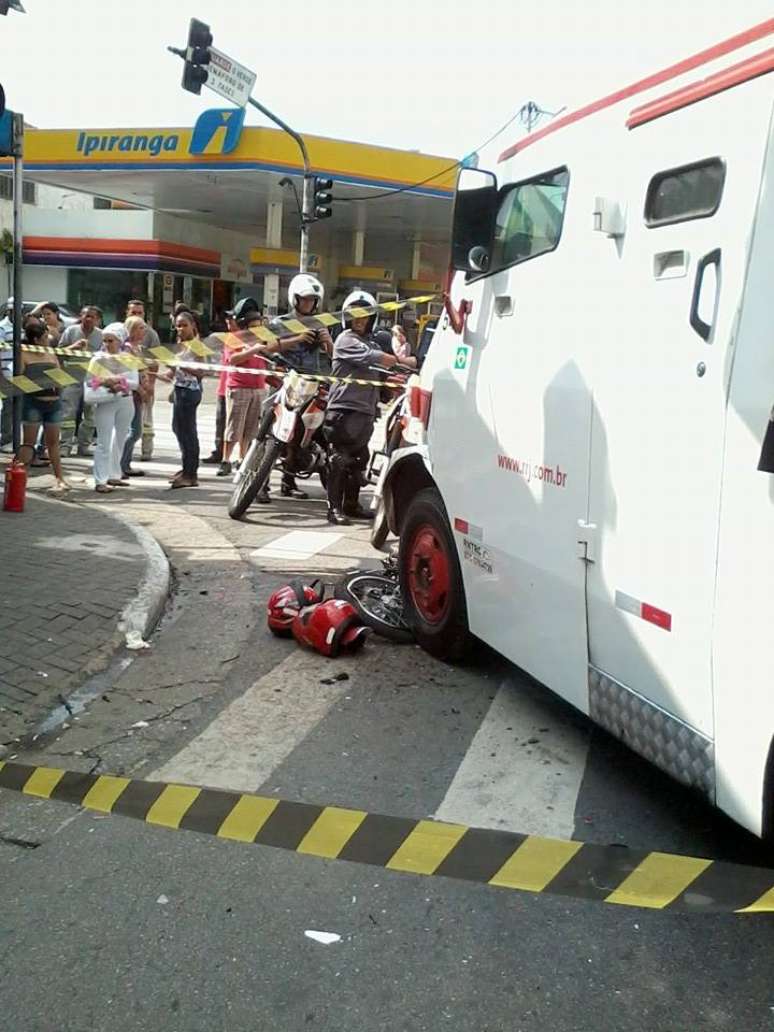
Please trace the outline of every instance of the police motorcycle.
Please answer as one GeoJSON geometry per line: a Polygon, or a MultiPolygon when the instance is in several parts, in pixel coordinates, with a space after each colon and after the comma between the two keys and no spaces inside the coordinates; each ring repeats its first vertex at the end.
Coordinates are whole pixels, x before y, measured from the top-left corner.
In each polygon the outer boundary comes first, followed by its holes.
{"type": "Polygon", "coordinates": [[[240,519],[257,497],[267,491],[271,470],[277,465],[283,471],[303,480],[317,474],[325,488],[328,474],[328,450],[322,431],[329,385],[304,376],[280,355],[274,355],[273,360],[265,359],[276,372],[267,376],[268,381],[277,388],[265,404],[258,430],[234,478],[234,489],[228,505],[229,517],[240,519]],[[280,381],[276,373],[288,370],[280,381]]]}

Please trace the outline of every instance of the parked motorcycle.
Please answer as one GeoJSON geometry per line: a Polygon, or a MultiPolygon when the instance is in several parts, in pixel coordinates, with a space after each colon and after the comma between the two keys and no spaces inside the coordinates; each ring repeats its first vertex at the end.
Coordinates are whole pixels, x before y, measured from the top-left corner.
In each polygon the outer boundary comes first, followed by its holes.
{"type": "Polygon", "coordinates": [[[251,444],[235,476],[235,485],[228,507],[230,518],[237,519],[241,518],[258,495],[267,486],[272,469],[278,462],[282,470],[302,479],[318,474],[325,488],[327,484],[328,462],[328,450],[322,430],[328,391],[328,385],[305,377],[278,356],[275,360],[290,369],[279,387],[266,403],[256,437],[251,444]]]}

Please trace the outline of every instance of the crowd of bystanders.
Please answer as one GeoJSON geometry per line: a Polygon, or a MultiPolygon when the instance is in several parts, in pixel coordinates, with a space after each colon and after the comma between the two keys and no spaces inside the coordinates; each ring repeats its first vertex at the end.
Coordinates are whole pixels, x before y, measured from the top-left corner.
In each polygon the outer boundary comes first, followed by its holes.
{"type": "MultiPolygon", "coordinates": [[[[173,428],[181,451],[182,469],[171,479],[173,488],[198,486],[199,444],[195,414],[202,396],[201,381],[205,371],[179,364],[162,371],[152,351],[160,345],[158,333],[146,320],[145,303],[135,298],[127,303],[124,322],[115,322],[103,328],[101,311],[96,306],[84,305],[75,324],[65,327],[55,302],[41,303],[24,318],[22,346],[22,373],[46,385],[37,392],[25,393],[22,400],[22,446],[19,457],[26,465],[52,468],[55,479],[54,493],[64,494],[72,489],[62,471],[61,456],[93,456],[94,490],[101,495],[126,486],[131,478],[144,475],[144,470],[132,465],[136,446],[140,441],[140,461],[147,462],[153,458],[155,393],[158,380],[172,384],[173,428]],[[55,369],[70,375],[58,378],[44,375],[55,369]]],[[[175,306],[174,329],[180,357],[198,364],[201,358],[199,318],[182,303],[175,306]]],[[[5,398],[2,406],[3,444],[11,442],[11,398],[5,398]]],[[[221,438],[226,424],[225,397],[218,415],[218,428],[221,438]]],[[[9,376],[12,372],[3,352],[3,374],[9,376]]],[[[218,461],[223,460],[223,439],[218,444],[218,461]]],[[[225,389],[226,373],[221,378],[225,389]]]]}

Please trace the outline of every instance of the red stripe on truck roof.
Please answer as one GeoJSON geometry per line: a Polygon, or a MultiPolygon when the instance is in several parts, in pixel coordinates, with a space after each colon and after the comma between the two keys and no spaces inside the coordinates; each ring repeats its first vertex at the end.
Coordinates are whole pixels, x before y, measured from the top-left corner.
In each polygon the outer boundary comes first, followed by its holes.
{"type": "Polygon", "coordinates": [[[694,83],[688,85],[633,110],[626,122],[627,127],[631,129],[702,100],[774,70],[774,47],[763,53],[748,59],[694,83]]]}
{"type": "Polygon", "coordinates": [[[502,153],[498,160],[503,162],[525,148],[550,134],[613,105],[670,80],[740,48],[774,33],[774,18],[766,21],[666,68],[631,85],[608,95],[552,122],[541,129],[520,140],[502,153]]]}

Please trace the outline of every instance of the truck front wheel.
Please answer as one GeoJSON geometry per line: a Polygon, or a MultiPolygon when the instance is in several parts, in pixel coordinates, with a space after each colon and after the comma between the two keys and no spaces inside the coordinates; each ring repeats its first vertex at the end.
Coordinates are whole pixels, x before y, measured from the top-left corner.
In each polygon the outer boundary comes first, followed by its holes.
{"type": "Polygon", "coordinates": [[[452,662],[462,660],[469,650],[472,640],[468,625],[464,588],[456,549],[442,500],[434,488],[426,488],[417,493],[410,503],[401,526],[399,561],[401,590],[404,603],[404,618],[419,644],[431,654],[440,659],[452,662]]]}

